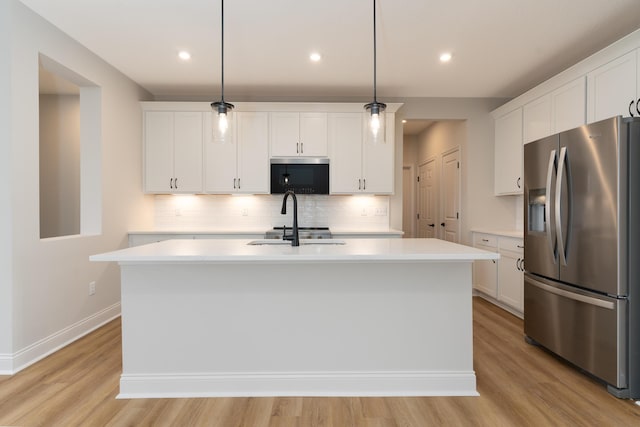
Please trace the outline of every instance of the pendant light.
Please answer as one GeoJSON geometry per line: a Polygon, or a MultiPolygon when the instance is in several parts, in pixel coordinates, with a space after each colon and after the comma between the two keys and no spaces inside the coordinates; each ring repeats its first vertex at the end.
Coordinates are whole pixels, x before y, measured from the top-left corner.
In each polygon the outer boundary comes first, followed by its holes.
{"type": "Polygon", "coordinates": [[[221,0],[221,100],[210,104],[214,112],[213,117],[213,136],[214,142],[224,142],[230,139],[230,135],[232,127],[232,120],[231,113],[235,105],[225,102],[224,97],[224,0],[221,0]]]}
{"type": "Polygon", "coordinates": [[[376,92],[376,65],[377,60],[376,53],[376,0],[373,0],[373,45],[374,49],[373,56],[374,61],[373,74],[373,102],[369,103],[364,106],[365,110],[369,113],[368,120],[368,128],[366,131],[366,138],[369,143],[385,143],[385,124],[386,118],[384,113],[386,108],[386,104],[377,101],[376,92]]]}

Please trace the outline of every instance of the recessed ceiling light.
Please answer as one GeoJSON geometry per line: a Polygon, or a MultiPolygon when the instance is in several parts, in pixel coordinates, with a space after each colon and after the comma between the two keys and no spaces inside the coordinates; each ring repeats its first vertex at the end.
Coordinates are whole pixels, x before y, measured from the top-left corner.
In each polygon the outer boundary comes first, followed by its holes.
{"type": "Polygon", "coordinates": [[[309,57],[311,61],[315,62],[319,62],[321,59],[322,58],[320,54],[316,52],[312,52],[309,57]]]}
{"type": "Polygon", "coordinates": [[[178,54],[179,58],[185,61],[189,60],[191,58],[191,54],[187,51],[180,51],[178,54]]]}
{"type": "Polygon", "coordinates": [[[452,58],[452,54],[449,52],[445,52],[440,55],[440,61],[443,62],[449,62],[452,58]]]}

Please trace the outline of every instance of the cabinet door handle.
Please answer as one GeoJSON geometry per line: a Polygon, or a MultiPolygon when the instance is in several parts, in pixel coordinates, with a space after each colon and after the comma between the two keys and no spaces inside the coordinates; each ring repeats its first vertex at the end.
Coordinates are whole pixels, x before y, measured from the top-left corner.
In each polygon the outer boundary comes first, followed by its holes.
{"type": "Polygon", "coordinates": [[[524,246],[522,245],[517,245],[517,248],[524,249],[524,246]]]}
{"type": "Polygon", "coordinates": [[[518,177],[517,182],[517,188],[520,189],[521,187],[520,183],[521,179],[521,177],[518,177]]]}
{"type": "Polygon", "coordinates": [[[640,116],[640,108],[639,110],[640,104],[640,97],[636,102],[636,110],[640,116]]]}
{"type": "Polygon", "coordinates": [[[304,151],[304,143],[300,143],[300,153],[302,153],[303,155],[304,151]]]}
{"type": "Polygon", "coordinates": [[[359,180],[359,188],[357,189],[362,190],[362,183],[361,181],[363,180],[359,179],[358,182],[359,180]]]}
{"type": "Polygon", "coordinates": [[[238,189],[242,188],[241,187],[241,182],[240,178],[237,179],[238,185],[238,189]]]}
{"type": "Polygon", "coordinates": [[[518,271],[521,271],[520,264],[521,259],[519,257],[516,261],[516,267],[518,271]]]}
{"type": "Polygon", "coordinates": [[[298,154],[300,153],[299,148],[300,144],[298,143],[296,143],[296,153],[298,154]]]}
{"type": "Polygon", "coordinates": [[[366,179],[363,179],[363,190],[366,190],[366,179]]]}
{"type": "Polygon", "coordinates": [[[234,177],[233,184],[233,188],[236,189],[236,183],[237,179],[235,178],[234,177]]]}
{"type": "Polygon", "coordinates": [[[487,239],[483,238],[482,241],[485,242],[489,242],[489,239],[487,239]]]}
{"type": "MultiPolygon", "coordinates": [[[[636,101],[632,100],[629,105],[628,110],[631,117],[634,117],[634,115],[632,111],[631,112],[631,108],[634,104],[635,102],[636,101]]],[[[637,106],[636,109],[637,111],[637,106]]]]}
{"type": "Polygon", "coordinates": [[[521,260],[521,268],[524,273],[525,270],[525,260],[523,257],[521,260]]]}
{"type": "Polygon", "coordinates": [[[177,189],[178,189],[178,178],[175,178],[174,181],[174,188],[177,189]]]}
{"type": "Polygon", "coordinates": [[[445,227],[445,223],[443,221],[440,225],[443,227],[445,227]]]}
{"type": "Polygon", "coordinates": [[[171,178],[170,181],[170,188],[173,189],[173,178],[171,178]]]}

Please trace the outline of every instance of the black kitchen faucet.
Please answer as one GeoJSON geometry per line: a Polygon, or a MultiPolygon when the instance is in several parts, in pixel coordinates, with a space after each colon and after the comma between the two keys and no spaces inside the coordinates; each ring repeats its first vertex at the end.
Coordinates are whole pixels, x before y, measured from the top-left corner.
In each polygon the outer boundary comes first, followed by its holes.
{"type": "Polygon", "coordinates": [[[283,240],[291,240],[291,246],[300,246],[299,237],[298,223],[297,212],[297,199],[295,193],[290,190],[284,193],[283,202],[281,212],[284,216],[286,213],[287,200],[288,196],[292,196],[294,209],[293,214],[293,233],[289,236],[285,235],[286,231],[286,227],[283,233],[283,240]]]}

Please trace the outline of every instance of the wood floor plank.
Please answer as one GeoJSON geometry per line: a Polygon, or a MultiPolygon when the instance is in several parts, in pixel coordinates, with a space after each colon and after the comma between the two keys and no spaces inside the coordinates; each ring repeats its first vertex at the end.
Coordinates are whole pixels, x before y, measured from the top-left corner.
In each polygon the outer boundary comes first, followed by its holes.
{"type": "Polygon", "coordinates": [[[115,427],[134,426],[306,427],[384,427],[465,426],[509,427],[514,426],[640,426],[640,408],[633,401],[618,399],[610,395],[602,384],[542,349],[524,342],[522,320],[479,298],[474,298],[473,308],[474,336],[474,361],[479,397],[348,397],[310,398],[294,397],[183,399],[117,399],[121,366],[121,340],[120,319],[115,320],[54,354],[13,376],[0,377],[0,425],[38,427],[111,426],[115,427]]]}

